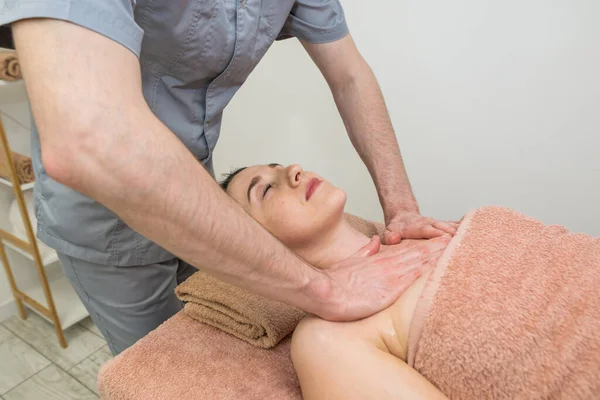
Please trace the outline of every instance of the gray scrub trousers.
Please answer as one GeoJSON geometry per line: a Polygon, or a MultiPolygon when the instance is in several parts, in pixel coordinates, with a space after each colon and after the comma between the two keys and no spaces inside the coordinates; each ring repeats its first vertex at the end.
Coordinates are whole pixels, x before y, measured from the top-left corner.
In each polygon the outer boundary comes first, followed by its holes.
{"type": "MultiPolygon", "coordinates": [[[[0,0],[0,25],[28,18],[43,17],[68,21],[101,34],[128,48],[139,58],[145,99],[153,112],[186,146],[214,177],[212,156],[219,134],[223,110],[274,41],[292,37],[314,43],[332,42],[347,35],[348,31],[342,7],[337,0],[0,0]]],[[[114,353],[120,353],[181,309],[183,304],[174,295],[174,287],[197,270],[134,231],[109,210],[93,200],[54,181],[47,175],[41,162],[40,139],[34,122],[32,130],[32,156],[36,182],[34,192],[38,239],[57,250],[65,273],[114,353]]]]}

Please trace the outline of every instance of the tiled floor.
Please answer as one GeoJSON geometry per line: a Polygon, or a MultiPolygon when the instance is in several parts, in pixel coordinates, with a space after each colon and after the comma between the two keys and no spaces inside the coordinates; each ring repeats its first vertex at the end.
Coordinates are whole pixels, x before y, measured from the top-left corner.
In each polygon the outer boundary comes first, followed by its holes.
{"type": "Polygon", "coordinates": [[[0,400],[29,400],[98,399],[96,388],[96,378],[101,365],[108,361],[112,356],[103,337],[89,318],[66,330],[65,334],[69,347],[63,350],[58,343],[53,326],[33,312],[29,312],[28,318],[24,321],[15,316],[0,323],[0,400]]]}

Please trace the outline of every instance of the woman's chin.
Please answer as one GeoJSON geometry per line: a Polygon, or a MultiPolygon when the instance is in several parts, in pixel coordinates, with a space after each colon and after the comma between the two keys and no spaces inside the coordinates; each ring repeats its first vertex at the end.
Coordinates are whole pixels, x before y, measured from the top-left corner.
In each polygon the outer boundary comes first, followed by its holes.
{"type": "MultiPolygon", "coordinates": [[[[339,219],[343,217],[347,196],[343,190],[331,185],[325,193],[325,191],[321,193],[322,198],[314,199],[318,201],[313,206],[311,213],[313,213],[312,218],[314,225],[331,225],[336,223],[339,219]]],[[[317,229],[321,229],[321,227],[314,226],[317,229]]]]}
{"type": "Polygon", "coordinates": [[[300,249],[312,244],[316,241],[326,238],[330,231],[334,231],[344,219],[344,210],[347,196],[345,192],[338,188],[334,187],[330,192],[320,192],[325,197],[312,199],[308,202],[311,206],[297,212],[290,212],[285,214],[285,218],[277,218],[272,221],[277,223],[267,224],[268,230],[289,248],[296,249],[300,249]]]}
{"type": "Polygon", "coordinates": [[[331,206],[333,209],[334,213],[338,214],[343,215],[347,199],[347,195],[345,191],[335,188],[337,189],[331,199],[331,206]]]}
{"type": "Polygon", "coordinates": [[[343,209],[345,205],[347,199],[347,195],[345,191],[337,187],[333,187],[331,191],[327,194],[327,198],[326,202],[328,206],[333,207],[340,207],[343,209]]]}
{"type": "Polygon", "coordinates": [[[327,202],[319,214],[319,229],[323,230],[327,230],[328,227],[334,227],[343,220],[346,201],[347,197],[345,191],[338,189],[329,197],[327,202]]]}

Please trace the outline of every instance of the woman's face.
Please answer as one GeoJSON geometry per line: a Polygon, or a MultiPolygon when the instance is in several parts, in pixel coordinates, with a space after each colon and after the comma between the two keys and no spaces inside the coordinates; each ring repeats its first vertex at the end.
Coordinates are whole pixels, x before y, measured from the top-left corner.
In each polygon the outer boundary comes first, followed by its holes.
{"type": "Polygon", "coordinates": [[[276,164],[250,166],[236,175],[229,184],[227,191],[251,216],[270,232],[290,248],[298,248],[306,245],[333,229],[342,221],[346,196],[345,192],[314,173],[305,171],[298,165],[291,165],[286,167],[276,164]]]}

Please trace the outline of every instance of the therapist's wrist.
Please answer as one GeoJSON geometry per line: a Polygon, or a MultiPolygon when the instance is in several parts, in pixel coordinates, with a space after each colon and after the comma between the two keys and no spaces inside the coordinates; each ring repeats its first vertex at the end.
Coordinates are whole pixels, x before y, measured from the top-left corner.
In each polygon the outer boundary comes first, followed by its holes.
{"type": "Polygon", "coordinates": [[[396,215],[408,212],[409,213],[420,213],[418,203],[413,193],[409,183],[396,187],[391,187],[382,185],[378,186],[378,196],[386,221],[392,218],[396,215]]]}
{"type": "Polygon", "coordinates": [[[399,215],[407,213],[415,214],[420,214],[420,210],[417,201],[412,196],[412,199],[406,199],[405,201],[393,203],[387,202],[382,201],[382,206],[384,215],[384,219],[387,223],[395,217],[399,215]]]}
{"type": "Polygon", "coordinates": [[[333,286],[330,277],[322,271],[311,266],[312,273],[305,285],[302,292],[303,304],[302,309],[307,312],[327,320],[335,320],[339,315],[339,308],[335,301],[333,286]]]}

